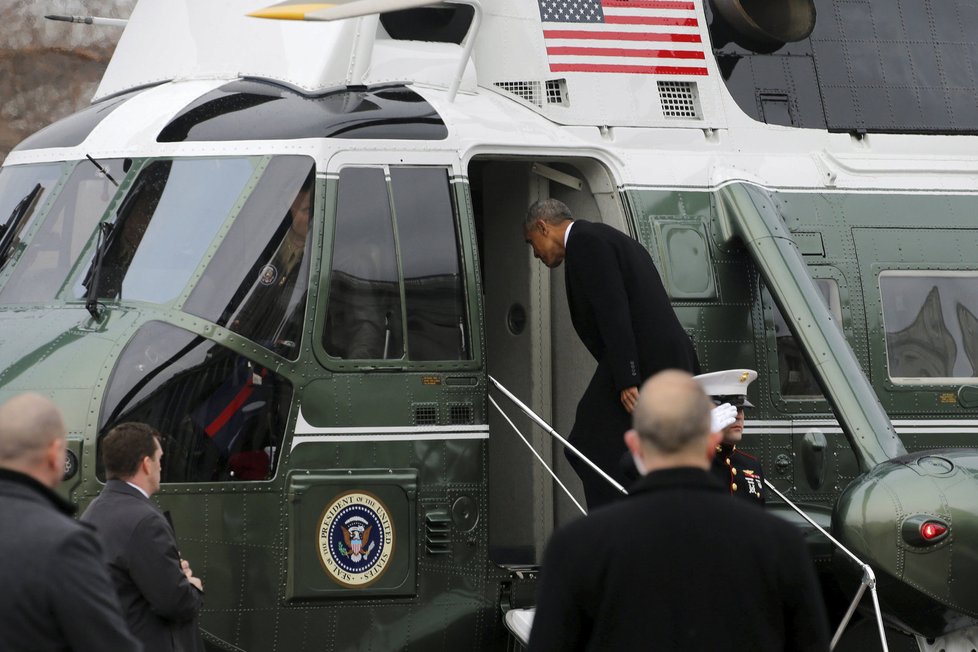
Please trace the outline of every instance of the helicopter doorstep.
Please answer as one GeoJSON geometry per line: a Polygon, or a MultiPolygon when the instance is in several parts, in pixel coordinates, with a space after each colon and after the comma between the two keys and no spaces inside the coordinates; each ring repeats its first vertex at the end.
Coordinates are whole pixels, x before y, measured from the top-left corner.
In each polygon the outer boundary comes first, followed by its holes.
{"type": "MultiPolygon", "coordinates": [[[[139,0],[89,107],[32,135],[11,152],[0,171],[0,400],[29,389],[51,396],[65,412],[71,454],[60,492],[84,508],[100,491],[99,439],[115,424],[137,419],[165,434],[161,504],[171,515],[181,550],[208,586],[200,623],[207,647],[216,650],[495,650],[506,642],[501,612],[533,603],[535,568],[551,530],[577,515],[490,404],[490,374],[563,433],[594,363],[574,336],[563,297],[563,277],[535,264],[521,234],[524,211],[535,199],[558,197],[577,215],[625,230],[648,248],[705,370],[757,368],[743,447],[762,461],[770,482],[873,568],[893,649],[971,650],[978,639],[978,225],[978,56],[967,37],[978,29],[978,10],[969,2],[755,2],[731,0],[468,0],[431,6],[405,1],[263,7],[251,0],[139,0]]],[[[860,572],[799,520],[825,581],[851,589],[860,572]]],[[[537,429],[533,447],[566,480],[575,481],[560,447],[537,429]]],[[[791,520],[787,505],[774,500],[768,509],[791,520]]]]}

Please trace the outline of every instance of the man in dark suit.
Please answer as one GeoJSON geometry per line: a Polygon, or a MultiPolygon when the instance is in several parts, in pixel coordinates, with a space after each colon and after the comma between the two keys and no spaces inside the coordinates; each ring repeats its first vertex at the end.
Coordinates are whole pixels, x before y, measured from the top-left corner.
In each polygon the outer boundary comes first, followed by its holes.
{"type": "MultiPolygon", "coordinates": [[[[530,207],[524,226],[526,242],[532,246],[535,257],[552,269],[564,263],[568,304],[575,331],[598,363],[597,368],[578,405],[570,442],[603,470],[621,483],[631,480],[621,462],[625,450],[621,436],[630,426],[629,414],[635,405],[641,383],[656,372],[673,367],[698,373],[698,362],[692,343],[676,317],[651,257],[640,243],[610,226],[573,219],[567,206],[553,198],[537,202],[530,207]]],[[[619,498],[623,495],[572,454],[567,457],[582,481],[589,510],[619,498]]]]}
{"type": "Polygon", "coordinates": [[[0,405],[0,588],[0,649],[15,651],[134,651],[142,649],[129,633],[102,559],[100,546],[92,530],[70,517],[75,508],[52,490],[61,481],[66,461],[66,431],[60,412],[51,401],[37,394],[21,394],[0,405]]]}
{"type": "Polygon", "coordinates": [[[555,532],[544,556],[536,612],[529,644],[530,652],[586,650],[628,650],[687,651],[750,650],[754,652],[826,652],[829,648],[827,620],[812,562],[799,533],[790,524],[738,500],[731,500],[707,470],[720,434],[709,432],[711,402],[688,373],[672,370],[657,374],[643,386],[634,415],[634,428],[625,435],[626,444],[645,476],[631,488],[630,496],[555,532]]]}
{"type": "Polygon", "coordinates": [[[162,452],[158,433],[143,423],[124,423],[113,428],[101,441],[100,451],[108,480],[104,489],[83,514],[82,520],[95,526],[102,541],[111,576],[130,630],[144,645],[146,652],[172,652],[202,649],[195,618],[202,603],[203,584],[192,572],[188,563],[180,559],[173,530],[164,515],[148,498],[159,490],[162,452]]]}

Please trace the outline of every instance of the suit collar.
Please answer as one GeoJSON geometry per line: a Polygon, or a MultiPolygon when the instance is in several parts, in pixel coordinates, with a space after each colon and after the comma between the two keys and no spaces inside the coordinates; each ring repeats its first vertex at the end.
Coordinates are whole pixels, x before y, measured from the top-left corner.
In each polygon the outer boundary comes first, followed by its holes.
{"type": "Polygon", "coordinates": [[[676,467],[652,472],[642,477],[629,488],[630,495],[642,494],[656,491],[681,489],[711,491],[722,492],[722,487],[708,471],[694,467],[676,467]]]}
{"type": "Polygon", "coordinates": [[[77,507],[67,501],[55,492],[32,477],[25,474],[7,469],[0,468],[0,482],[7,482],[22,491],[17,492],[29,497],[40,498],[47,501],[55,508],[66,515],[71,516],[76,512],[77,507]]]}
{"type": "Polygon", "coordinates": [[[126,481],[118,479],[111,479],[106,482],[105,489],[107,491],[129,495],[144,500],[149,500],[138,489],[128,484],[126,481]]]}

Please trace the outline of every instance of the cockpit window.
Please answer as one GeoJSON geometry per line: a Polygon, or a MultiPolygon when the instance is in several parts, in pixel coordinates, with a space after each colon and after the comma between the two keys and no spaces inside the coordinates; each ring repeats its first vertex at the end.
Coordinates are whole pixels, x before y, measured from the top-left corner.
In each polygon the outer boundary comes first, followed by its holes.
{"type": "Polygon", "coordinates": [[[183,307],[185,311],[224,326],[289,359],[297,359],[307,297],[313,223],[314,169],[312,159],[300,156],[280,156],[271,160],[183,307]]]}
{"type": "MultiPolygon", "coordinates": [[[[88,242],[99,220],[116,192],[116,186],[91,162],[84,160],[77,163],[44,220],[18,261],[10,277],[0,292],[0,304],[47,302],[54,299],[65,282],[72,266],[88,242]]],[[[124,179],[124,159],[99,160],[100,165],[117,181],[124,179]]],[[[46,176],[48,187],[56,177],[57,164],[40,168],[46,176]]],[[[41,205],[35,199],[34,206],[41,205]]]]}
{"type": "Polygon", "coordinates": [[[896,380],[978,378],[978,271],[888,271],[880,274],[879,281],[881,294],[889,376],[896,380]]]}
{"type": "Polygon", "coordinates": [[[21,245],[21,234],[37,214],[52,186],[60,179],[63,169],[61,164],[47,164],[10,167],[0,170],[0,268],[21,245]]]}
{"type": "MultiPolygon", "coordinates": [[[[772,308],[777,342],[778,364],[781,396],[791,398],[820,398],[822,393],[815,377],[797,341],[790,331],[786,321],[778,308],[772,304],[772,308]]],[[[814,281],[831,313],[841,328],[842,320],[841,304],[838,284],[834,279],[816,278],[814,281]]]]}
{"type": "Polygon", "coordinates": [[[322,347],[332,357],[344,359],[431,361],[461,360],[470,358],[466,321],[464,286],[458,233],[447,171],[443,168],[391,167],[387,176],[382,168],[345,168],[340,175],[329,291],[329,303],[322,347]]]}
{"type": "Polygon", "coordinates": [[[207,249],[254,174],[258,163],[258,159],[234,158],[230,159],[191,159],[154,161],[141,171],[117,209],[117,216],[108,233],[101,238],[100,250],[74,284],[74,298],[81,299],[93,295],[101,299],[116,299],[166,303],[179,295],[200,263],[207,249]]]}
{"type": "MultiPolygon", "coordinates": [[[[291,382],[271,370],[220,345],[177,327],[159,322],[148,322],[140,328],[123,350],[109,380],[99,424],[100,440],[113,426],[130,421],[143,422],[158,430],[163,437],[162,482],[257,481],[271,479],[280,453],[292,397],[291,382]]],[[[96,475],[104,481],[104,471],[99,465],[96,475]]]]}

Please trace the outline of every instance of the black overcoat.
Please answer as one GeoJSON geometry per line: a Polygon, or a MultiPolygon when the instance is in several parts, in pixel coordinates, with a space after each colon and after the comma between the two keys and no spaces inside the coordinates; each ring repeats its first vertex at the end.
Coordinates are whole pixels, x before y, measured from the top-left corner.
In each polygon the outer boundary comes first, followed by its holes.
{"type": "MultiPolygon", "coordinates": [[[[625,450],[622,434],[631,427],[631,418],[620,402],[620,391],[633,386],[639,387],[647,378],[664,369],[681,369],[697,374],[699,366],[693,345],[675,314],[650,254],[639,242],[610,226],[575,220],[568,237],[564,261],[567,298],[573,327],[599,365],[578,405],[570,441],[603,469],[624,485],[626,481],[620,462],[625,450]]],[[[589,508],[601,505],[621,495],[572,455],[567,455],[583,482],[589,508]]]]}
{"type": "Polygon", "coordinates": [[[721,650],[761,652],[827,652],[829,643],[828,624],[813,565],[798,531],[785,521],[725,494],[717,481],[705,470],[689,467],[652,472],[631,487],[631,495],[557,531],[550,540],[543,560],[537,608],[529,645],[530,652],[589,650],[654,650],[658,652],[715,652],[721,650]]]}
{"type": "Polygon", "coordinates": [[[102,542],[106,562],[127,622],[132,632],[144,645],[146,652],[189,652],[200,648],[195,618],[202,603],[202,595],[185,577],[180,567],[180,559],[173,530],[158,507],[133,487],[120,480],[109,480],[101,493],[86,510],[81,520],[94,525],[102,542]]]}
{"type": "Polygon", "coordinates": [[[74,508],[51,490],[27,475],[0,468],[0,650],[41,652],[71,650],[76,652],[133,651],[142,649],[129,633],[102,559],[100,546],[92,529],[70,517],[74,508]]]}

